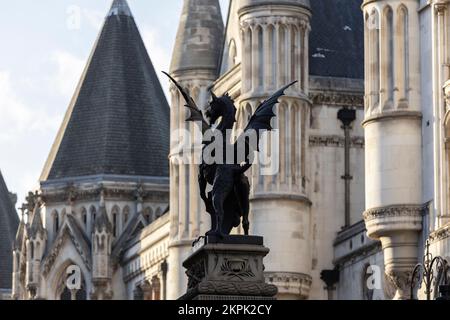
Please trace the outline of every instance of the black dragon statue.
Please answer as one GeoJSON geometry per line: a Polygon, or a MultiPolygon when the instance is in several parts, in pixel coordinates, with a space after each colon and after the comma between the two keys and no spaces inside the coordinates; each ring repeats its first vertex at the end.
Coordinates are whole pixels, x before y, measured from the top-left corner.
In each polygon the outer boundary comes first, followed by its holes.
{"type": "Polygon", "coordinates": [[[187,90],[183,87],[167,73],[163,72],[174,84],[178,89],[186,102],[185,106],[189,109],[190,115],[186,121],[191,122],[200,122],[203,135],[208,130],[218,130],[217,134],[210,134],[214,137],[222,137],[221,145],[223,149],[224,158],[212,163],[204,160],[206,158],[205,150],[214,140],[203,142],[203,155],[199,170],[199,183],[200,195],[206,206],[206,210],[211,216],[211,230],[205,235],[220,238],[230,234],[232,229],[240,226],[241,220],[245,235],[249,235],[249,206],[250,184],[245,174],[253,164],[255,152],[259,152],[259,144],[262,132],[272,130],[271,119],[276,116],[273,109],[288,88],[296,83],[296,81],[282,88],[265,101],[260,104],[250,119],[243,133],[242,133],[233,144],[226,131],[232,130],[236,121],[236,109],[234,102],[228,94],[218,98],[211,91],[212,99],[205,111],[206,119],[187,90]],[[234,160],[230,163],[229,159],[225,159],[227,150],[234,149],[234,160]],[[239,158],[238,146],[245,146],[243,161],[239,158]],[[249,134],[250,130],[255,133],[257,143],[250,143],[249,134]],[[206,192],[208,184],[213,187],[210,192],[206,192]],[[219,119],[219,124],[215,124],[219,119]]]}

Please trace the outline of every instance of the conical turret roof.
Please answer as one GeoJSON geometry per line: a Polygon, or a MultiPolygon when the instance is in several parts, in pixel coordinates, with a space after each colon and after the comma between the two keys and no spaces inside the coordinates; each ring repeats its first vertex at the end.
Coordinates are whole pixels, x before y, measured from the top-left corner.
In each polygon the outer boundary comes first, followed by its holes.
{"type": "Polygon", "coordinates": [[[87,176],[104,175],[114,175],[168,177],[169,131],[169,107],[161,86],[126,0],[115,0],[112,5],[81,80],[64,120],[41,176],[41,181],[87,176]]]}
{"type": "Polygon", "coordinates": [[[183,8],[173,53],[171,67],[171,73],[194,69],[195,70],[209,70],[218,71],[224,36],[224,28],[219,1],[217,0],[184,0],[183,8]]]}

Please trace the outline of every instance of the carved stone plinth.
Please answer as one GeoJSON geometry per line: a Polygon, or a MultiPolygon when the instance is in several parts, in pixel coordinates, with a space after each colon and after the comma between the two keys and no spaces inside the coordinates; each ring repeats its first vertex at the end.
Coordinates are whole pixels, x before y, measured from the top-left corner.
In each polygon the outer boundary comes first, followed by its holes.
{"type": "Polygon", "coordinates": [[[259,237],[241,236],[229,236],[221,243],[217,243],[217,239],[207,237],[202,243],[198,245],[195,251],[182,265],[187,269],[186,273],[188,277],[188,286],[186,294],[179,299],[182,300],[274,300],[277,293],[277,287],[266,283],[264,276],[264,271],[263,258],[269,253],[269,249],[263,246],[263,238],[259,237]]]}

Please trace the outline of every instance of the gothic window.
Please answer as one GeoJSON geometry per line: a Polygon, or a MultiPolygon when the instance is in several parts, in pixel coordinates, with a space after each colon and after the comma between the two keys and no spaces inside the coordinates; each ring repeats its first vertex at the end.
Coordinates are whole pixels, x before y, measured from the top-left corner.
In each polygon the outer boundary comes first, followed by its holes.
{"type": "Polygon", "coordinates": [[[400,86],[400,93],[403,99],[408,99],[409,91],[409,28],[408,11],[406,7],[402,5],[398,8],[399,32],[398,32],[400,37],[399,42],[399,62],[400,60],[399,66],[401,69],[399,82],[400,86]]]}
{"type": "MultiPolygon", "coordinates": [[[[445,147],[446,166],[447,174],[447,181],[450,181],[450,111],[447,111],[447,112],[444,119],[445,147]]],[[[447,206],[450,207],[450,186],[448,186],[447,189],[447,196],[446,194],[447,202],[447,206]]]]}
{"type": "Polygon", "coordinates": [[[112,220],[113,234],[116,238],[118,236],[119,232],[119,214],[120,210],[118,206],[114,206],[112,210],[112,220]]]}
{"type": "Polygon", "coordinates": [[[86,228],[87,226],[87,212],[85,208],[82,208],[81,215],[82,222],[84,227],[86,228]]]}
{"type": "Polygon", "coordinates": [[[384,66],[385,70],[383,70],[384,80],[387,86],[386,88],[387,94],[385,102],[389,102],[393,101],[394,85],[394,44],[393,17],[393,13],[391,7],[387,6],[384,12],[384,22],[383,35],[385,47],[383,60],[385,60],[384,66]]]}
{"type": "Polygon", "coordinates": [[[269,42],[271,46],[270,49],[270,83],[272,88],[275,87],[276,83],[277,75],[277,52],[276,35],[276,31],[275,26],[271,25],[268,27],[269,37],[269,42]]]}
{"type": "Polygon", "coordinates": [[[66,277],[62,277],[62,279],[63,279],[61,284],[62,290],[59,296],[60,300],[65,301],[69,301],[73,300],[82,301],[87,300],[87,292],[86,292],[83,279],[81,279],[81,287],[77,290],[78,289],[71,290],[67,287],[66,283],[67,279],[66,277]]]}
{"type": "Polygon", "coordinates": [[[370,98],[369,106],[372,108],[376,108],[379,104],[380,84],[380,26],[379,13],[375,8],[366,18],[366,32],[369,34],[367,48],[368,46],[368,70],[369,68],[368,76],[370,80],[370,88],[369,92],[370,98]]]}
{"type": "Polygon", "coordinates": [[[228,69],[232,69],[236,64],[237,52],[236,45],[234,40],[233,38],[230,42],[229,47],[229,56],[228,65],[228,69]]]}
{"type": "Polygon", "coordinates": [[[31,240],[30,245],[30,251],[31,259],[34,259],[35,252],[34,248],[34,244],[31,240]]]}
{"type": "Polygon", "coordinates": [[[59,229],[59,215],[57,211],[54,211],[52,215],[53,219],[53,228],[55,235],[58,233],[59,229]]]}
{"type": "Polygon", "coordinates": [[[96,209],[93,205],[90,209],[91,221],[92,227],[92,231],[94,228],[96,217],[96,209]]]}
{"type": "Polygon", "coordinates": [[[265,68],[264,57],[264,40],[263,29],[260,27],[257,28],[258,49],[258,69],[259,67],[258,74],[258,87],[262,88],[264,85],[264,77],[265,73],[264,66],[265,68]]]}
{"type": "Polygon", "coordinates": [[[70,290],[66,287],[65,288],[61,294],[60,299],[60,300],[64,301],[68,301],[72,300],[72,295],[70,290]]]}

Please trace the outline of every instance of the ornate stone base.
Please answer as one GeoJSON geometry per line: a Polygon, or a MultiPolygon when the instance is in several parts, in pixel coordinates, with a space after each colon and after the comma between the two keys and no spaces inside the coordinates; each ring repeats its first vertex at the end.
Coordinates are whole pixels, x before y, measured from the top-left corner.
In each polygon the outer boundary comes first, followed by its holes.
{"type": "Polygon", "coordinates": [[[277,293],[277,287],[266,283],[264,277],[264,271],[263,258],[269,253],[269,249],[263,246],[263,240],[261,237],[239,236],[229,236],[221,243],[217,243],[217,239],[207,237],[204,242],[182,265],[187,269],[186,273],[188,277],[188,286],[187,293],[179,299],[181,300],[274,300],[277,293]]]}

